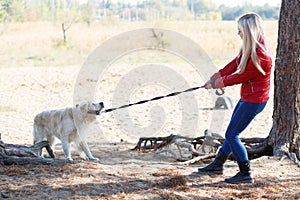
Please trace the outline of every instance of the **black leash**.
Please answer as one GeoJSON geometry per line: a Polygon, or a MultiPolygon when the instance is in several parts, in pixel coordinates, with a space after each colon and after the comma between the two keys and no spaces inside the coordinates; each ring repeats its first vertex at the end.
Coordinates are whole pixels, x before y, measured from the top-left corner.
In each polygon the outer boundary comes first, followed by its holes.
{"type": "MultiPolygon", "coordinates": [[[[146,100],[144,100],[134,103],[132,103],[118,107],[107,109],[104,110],[105,113],[114,111],[114,110],[126,108],[131,106],[141,104],[152,101],[155,101],[163,98],[175,96],[180,94],[183,93],[189,92],[200,89],[200,88],[204,88],[204,86],[199,86],[201,87],[195,87],[187,89],[187,90],[176,92],[171,93],[167,95],[154,97],[154,98],[146,100]]],[[[223,88],[221,88],[216,90],[216,94],[219,95],[219,96],[224,94],[225,92],[223,88]]]]}

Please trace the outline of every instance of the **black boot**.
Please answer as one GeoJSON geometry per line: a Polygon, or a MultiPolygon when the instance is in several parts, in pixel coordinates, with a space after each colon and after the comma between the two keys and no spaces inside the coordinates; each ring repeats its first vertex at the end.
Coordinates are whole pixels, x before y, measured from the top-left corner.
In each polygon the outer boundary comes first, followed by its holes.
{"type": "Polygon", "coordinates": [[[239,167],[240,171],[234,176],[230,178],[226,178],[225,181],[225,182],[234,184],[245,183],[254,183],[254,180],[252,175],[250,171],[250,161],[247,161],[243,162],[238,162],[239,167]]]}
{"type": "Polygon", "coordinates": [[[210,164],[203,168],[198,168],[198,172],[202,172],[206,173],[208,172],[216,174],[222,174],[223,172],[223,165],[227,159],[229,157],[220,150],[222,149],[220,149],[217,154],[215,158],[210,164]]]}

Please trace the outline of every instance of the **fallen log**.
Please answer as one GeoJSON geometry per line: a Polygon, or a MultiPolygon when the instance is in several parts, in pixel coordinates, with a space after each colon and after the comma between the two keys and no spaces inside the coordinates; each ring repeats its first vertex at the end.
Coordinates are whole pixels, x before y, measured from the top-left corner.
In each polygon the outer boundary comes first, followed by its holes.
{"type": "Polygon", "coordinates": [[[66,160],[60,159],[47,158],[37,157],[26,157],[8,156],[4,156],[0,155],[0,164],[3,165],[29,165],[27,164],[36,165],[44,165],[57,164],[61,164],[70,163],[66,160]]]}
{"type": "Polygon", "coordinates": [[[38,165],[42,164],[44,165],[64,163],[68,162],[69,161],[58,159],[54,159],[54,155],[53,151],[50,146],[48,141],[43,141],[38,143],[31,146],[20,145],[16,144],[8,144],[4,143],[1,139],[1,133],[0,135],[0,164],[3,165],[28,165],[26,164],[38,165]],[[42,148],[45,148],[51,158],[45,158],[41,157],[39,153],[44,149],[42,148]]]}

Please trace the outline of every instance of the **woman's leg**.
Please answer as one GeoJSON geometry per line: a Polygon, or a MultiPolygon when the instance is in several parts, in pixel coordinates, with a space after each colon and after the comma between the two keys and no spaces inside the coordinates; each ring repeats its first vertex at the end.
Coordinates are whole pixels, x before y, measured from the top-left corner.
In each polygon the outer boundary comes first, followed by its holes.
{"type": "Polygon", "coordinates": [[[266,103],[261,104],[257,104],[240,101],[241,103],[236,111],[233,115],[229,124],[225,136],[226,140],[225,147],[228,145],[234,156],[239,166],[240,172],[234,176],[230,178],[226,178],[224,182],[237,184],[240,183],[253,183],[254,181],[253,177],[250,171],[250,161],[249,163],[247,152],[245,147],[239,138],[240,133],[248,126],[258,113],[260,113],[265,107],[266,103]]]}
{"type": "Polygon", "coordinates": [[[262,111],[266,104],[267,103],[261,104],[254,104],[245,102],[240,100],[236,106],[233,112],[230,123],[225,134],[226,138],[223,144],[214,161],[207,166],[203,168],[198,168],[198,172],[212,172],[216,173],[218,172],[223,173],[223,165],[230,154],[233,153],[235,158],[238,162],[243,162],[239,160],[247,161],[248,159],[247,152],[244,146],[238,137],[241,132],[249,125],[252,120],[258,113],[262,111]]]}
{"type": "Polygon", "coordinates": [[[248,157],[246,149],[239,137],[240,133],[245,130],[247,126],[248,126],[258,113],[260,113],[264,108],[266,104],[266,103],[261,104],[257,104],[246,102],[240,100],[239,104],[238,104],[237,108],[233,114],[229,125],[228,126],[225,136],[226,140],[224,147],[227,148],[229,146],[237,162],[243,162],[248,160],[248,157]]]}
{"type": "MultiPolygon", "coordinates": [[[[205,167],[199,168],[198,169],[199,172],[206,172],[204,173],[210,172],[211,174],[211,172],[216,174],[223,173],[223,165],[226,161],[228,157],[231,153],[231,149],[229,145],[226,140],[225,140],[223,144],[221,149],[218,152],[215,158],[210,164],[205,167]]],[[[234,115],[237,110],[238,110],[239,106],[242,102],[238,102],[238,103],[235,108],[232,115],[234,115]]]]}
{"type": "MultiPolygon", "coordinates": [[[[225,138],[225,142],[224,140],[221,150],[221,151],[228,156],[232,153],[232,149],[231,151],[230,145],[226,140],[225,138]]],[[[236,113],[240,108],[240,107],[243,102],[243,101],[240,100],[235,107],[235,108],[232,114],[231,121],[232,121],[236,113]]]]}

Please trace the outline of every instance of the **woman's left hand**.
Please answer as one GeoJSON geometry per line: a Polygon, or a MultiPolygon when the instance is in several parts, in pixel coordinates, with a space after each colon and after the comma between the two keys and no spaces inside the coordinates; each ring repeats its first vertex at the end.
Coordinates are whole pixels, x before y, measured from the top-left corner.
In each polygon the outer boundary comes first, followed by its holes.
{"type": "Polygon", "coordinates": [[[214,83],[213,85],[212,83],[212,87],[215,89],[219,88],[223,88],[224,86],[223,79],[221,78],[219,78],[215,80],[214,83]]]}

